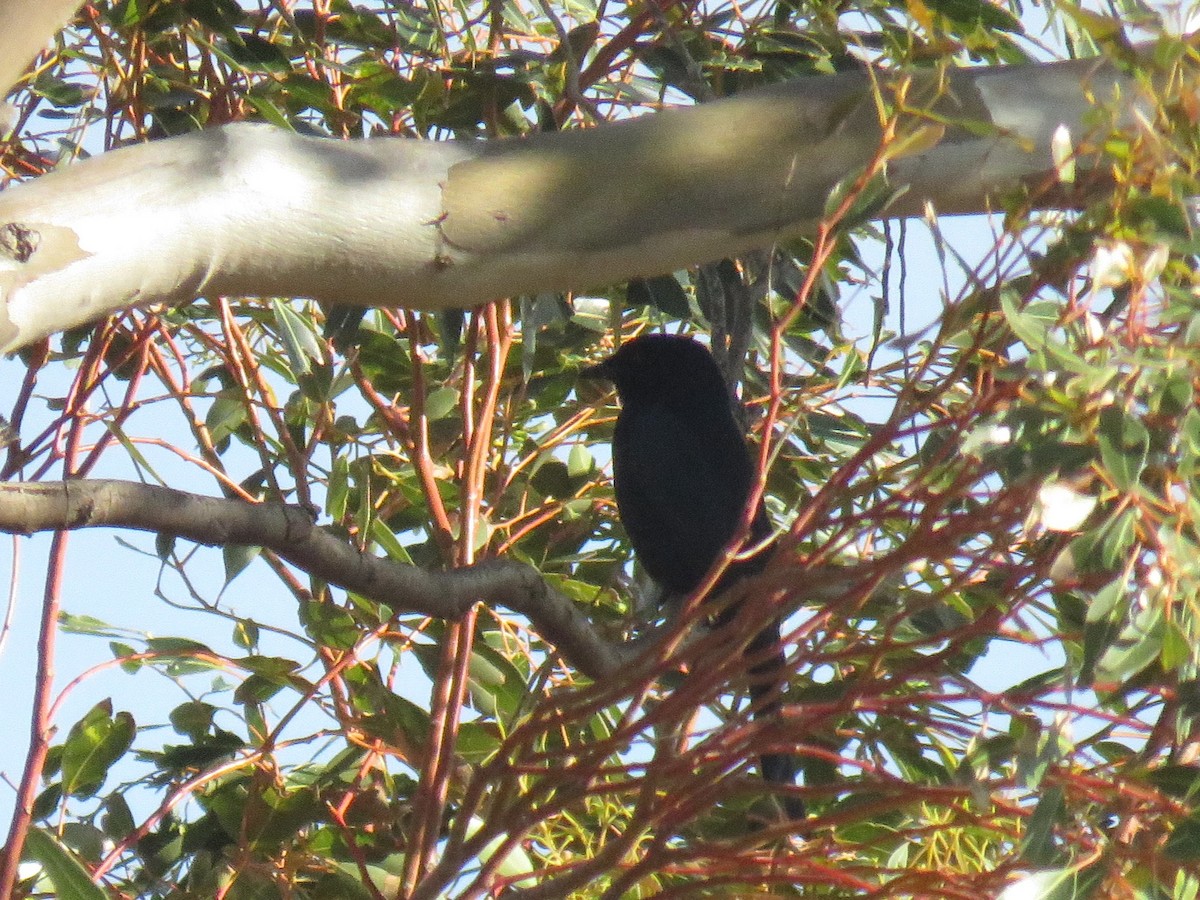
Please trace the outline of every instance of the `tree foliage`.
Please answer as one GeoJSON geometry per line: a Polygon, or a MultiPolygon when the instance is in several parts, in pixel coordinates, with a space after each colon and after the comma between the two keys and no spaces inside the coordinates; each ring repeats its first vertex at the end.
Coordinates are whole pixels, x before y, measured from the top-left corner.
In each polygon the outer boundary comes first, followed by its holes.
{"type": "MultiPolygon", "coordinates": [[[[1072,186],[1068,137],[1058,184],[1031,185],[994,216],[994,244],[973,263],[958,257],[951,227],[928,220],[947,280],[936,325],[898,340],[882,326],[888,303],[914,301],[891,267],[906,260],[895,229],[869,223],[887,197],[880,171],[866,170],[829,198],[825,222],[809,240],[584,296],[529,295],[464,313],[354,312],[307,303],[211,297],[182,308],[139,310],[24,352],[22,383],[9,385],[6,478],[33,482],[117,472],[223,498],[298,505],[362,553],[432,570],[501,558],[528,563],[616,643],[636,628],[648,589],[615,518],[607,465],[613,398],[580,389],[576,374],[619,340],[650,327],[707,334],[741,392],[781,550],[730,628],[704,634],[695,603],[619,670],[586,679],[523,617],[490,605],[448,622],[307,575],[271,551],[231,544],[209,551],[171,535],[123,537],[120,552],[156,554],[164,594],[204,613],[204,636],[168,637],[105,608],[56,614],[65,536],[52,546],[37,722],[49,739],[53,629],[107,639],[116,666],[101,667],[112,697],[59,729],[26,778],[37,790],[18,896],[425,897],[499,895],[508,887],[538,896],[987,896],[1036,870],[1041,896],[1194,896],[1200,887],[1197,634],[1200,317],[1195,278],[1196,111],[1186,84],[1187,44],[1158,35],[1151,73],[1161,98],[1152,133],[1101,133],[1105,195],[1070,215],[1040,211],[1072,186]],[[751,723],[746,715],[740,646],[782,609],[793,677],[779,723],[751,723]],[[799,753],[810,819],[800,828],[781,819],[752,765],[765,745],[799,753]],[[251,568],[270,571],[295,616],[225,602],[199,585],[221,552],[226,584],[251,568]],[[177,685],[178,703],[163,717],[126,685],[150,669],[177,685]],[[866,295],[878,306],[874,332],[858,339],[840,321],[845,301],[866,295]],[[160,474],[167,452],[184,460],[186,484],[160,474]],[[47,401],[41,384],[66,377],[65,398],[47,401]]],[[[371,133],[490,138],[593,125],[674,102],[700,102],[789,77],[861,66],[930,67],[1023,61],[1042,52],[1019,7],[980,3],[604,3],[256,4],[128,1],[89,4],[15,96],[21,117],[2,159],[13,178],[36,175],[72,155],[245,118],[346,138],[371,133]]],[[[1050,30],[1070,52],[1129,59],[1127,23],[1160,24],[1140,6],[1102,17],[1064,2],[1051,8],[1050,30]]]]}

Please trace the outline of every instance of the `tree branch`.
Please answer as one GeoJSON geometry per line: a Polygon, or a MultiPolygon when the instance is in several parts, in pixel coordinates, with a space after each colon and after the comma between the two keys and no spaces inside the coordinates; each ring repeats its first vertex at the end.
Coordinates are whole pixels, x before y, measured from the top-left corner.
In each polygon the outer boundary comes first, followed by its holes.
{"type": "Polygon", "coordinates": [[[75,480],[51,483],[0,483],[0,531],[22,534],[53,530],[108,526],[167,534],[210,546],[238,544],[264,547],[307,573],[395,609],[450,620],[459,619],[474,603],[503,606],[528,618],[539,635],[553,645],[571,667],[597,680],[626,667],[635,652],[634,645],[613,644],[602,637],[575,602],[549,588],[536,569],[508,560],[495,560],[447,571],[429,571],[363,553],[315,523],[302,508],[281,504],[256,504],[192,494],[163,487],[116,480],[75,480]]]}
{"type": "Polygon", "coordinates": [[[435,309],[472,306],[491,299],[544,290],[589,288],[743,253],[812,229],[822,216],[831,190],[875,159],[892,125],[897,136],[887,150],[889,179],[896,196],[887,216],[921,214],[929,202],[941,213],[986,211],[997,195],[1025,181],[1055,183],[1051,139],[1059,125],[1068,127],[1078,147],[1095,128],[1095,106],[1112,103],[1120,126],[1135,129],[1151,102],[1137,81],[1101,59],[1062,63],[907,73],[850,73],[800,79],[699,106],[675,109],[595,128],[484,142],[380,138],[346,141],[301,136],[263,124],[236,124],[108,152],[0,193],[0,352],[136,304],[189,301],[203,295],[308,297],[336,302],[435,309]]]}
{"type": "Polygon", "coordinates": [[[8,93],[39,52],[43,50],[57,32],[67,23],[82,4],[79,0],[39,0],[31,3],[27,0],[0,0],[0,56],[0,99],[8,93]]]}

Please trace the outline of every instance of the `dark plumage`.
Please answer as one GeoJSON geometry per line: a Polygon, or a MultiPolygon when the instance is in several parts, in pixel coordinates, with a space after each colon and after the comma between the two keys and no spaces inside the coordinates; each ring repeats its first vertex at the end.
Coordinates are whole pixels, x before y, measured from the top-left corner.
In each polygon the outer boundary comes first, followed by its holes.
{"type": "MultiPolygon", "coordinates": [[[[608,379],[615,385],[621,404],[613,441],[614,484],[620,517],[641,565],[654,580],[672,594],[687,595],[696,589],[735,536],[755,482],[755,467],[743,433],[736,421],[727,385],[709,351],[691,338],[657,334],[635,338],[584,375],[608,379]]],[[[781,647],[776,655],[750,669],[750,692],[757,716],[773,714],[779,703],[763,699],[772,692],[784,662],[781,647]]],[[[762,569],[771,550],[767,546],[750,557],[731,562],[713,594],[762,569]]],[[[766,754],[760,763],[764,779],[792,785],[796,774],[795,759],[785,754],[766,754]]],[[[760,503],[752,520],[747,547],[759,545],[770,536],[770,524],[760,503]]],[[[780,643],[778,621],[757,636],[745,652],[753,655],[780,643]]],[[[784,803],[792,817],[804,816],[803,805],[793,797],[784,803]]],[[[727,610],[716,625],[729,620],[737,610],[727,610]]]]}

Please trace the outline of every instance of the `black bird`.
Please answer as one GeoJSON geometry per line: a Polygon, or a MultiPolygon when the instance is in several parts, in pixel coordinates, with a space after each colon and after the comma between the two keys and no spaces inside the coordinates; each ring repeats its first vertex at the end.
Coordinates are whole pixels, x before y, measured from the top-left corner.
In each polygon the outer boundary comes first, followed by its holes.
{"type": "MultiPolygon", "coordinates": [[[[736,422],[729,390],[713,357],[704,346],[687,337],[653,333],[630,340],[605,361],[584,371],[585,377],[609,379],[615,386],[621,403],[613,440],[614,485],[620,518],[642,567],[668,594],[686,596],[696,589],[735,537],[756,480],[756,469],[742,430],[736,422]]],[[[784,665],[778,620],[754,637],[744,653],[757,656],[774,646],[777,654],[749,669],[749,690],[755,716],[771,716],[779,707],[777,687],[784,665]]],[[[712,592],[715,597],[738,580],[763,570],[769,555],[770,524],[760,502],[750,526],[746,548],[760,548],[730,564],[712,592]]],[[[786,754],[764,754],[760,760],[761,775],[770,782],[792,785],[797,773],[796,759],[786,754]]],[[[803,804],[793,797],[784,799],[785,810],[793,819],[805,816],[803,804]]],[[[714,623],[718,628],[736,615],[736,609],[726,609],[714,623]]]]}

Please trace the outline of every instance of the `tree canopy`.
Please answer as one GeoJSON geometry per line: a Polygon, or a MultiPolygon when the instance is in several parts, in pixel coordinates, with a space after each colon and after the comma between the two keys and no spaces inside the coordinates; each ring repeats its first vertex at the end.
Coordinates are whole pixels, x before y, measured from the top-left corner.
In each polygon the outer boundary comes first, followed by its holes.
{"type": "MultiPolygon", "coordinates": [[[[906,103],[902,77],[882,97],[873,149],[819,198],[806,227],[695,267],[562,292],[560,282],[467,309],[130,292],[125,312],[26,345],[4,367],[0,524],[14,534],[49,532],[31,737],[4,856],[0,895],[78,897],[994,896],[1019,883],[1029,896],[1193,897],[1200,891],[1200,307],[1196,273],[1196,53],[1153,9],[1129,1],[1098,13],[1067,3],[86,3],[10,96],[16,123],[1,149],[13,196],[76,159],[246,121],[328,140],[391,135],[433,141],[542,141],[540,135],[600,129],[665,106],[703,106],[798,77],[856,77],[868,83],[913,72],[913,85],[977,85],[956,69],[1041,63],[1053,57],[1101,60],[1108,87],[1077,111],[1080,80],[1062,107],[1089,127],[1085,134],[1039,112],[1039,134],[1055,133],[1050,170],[1006,179],[983,248],[962,246],[939,208],[906,208],[896,166],[926,155],[947,133],[995,140],[970,166],[1008,166],[1021,129],[992,116],[986,123],[940,105],[953,89],[906,103]],[[615,402],[578,373],[623,340],[648,329],[703,335],[737,389],[780,548],[764,572],[735,589],[747,601],[733,623],[712,632],[702,626],[711,609],[653,610],[653,595],[617,522],[608,466],[615,402]],[[751,721],[741,648],[782,613],[791,682],[776,721],[751,721]],[[162,620],[129,621],[124,610],[64,588],[64,572],[129,566],[129,590],[159,598],[162,620]],[[63,634],[84,634],[109,659],[85,673],[104,696],[79,718],[59,716],[63,634]],[[796,752],[809,816],[802,824],[781,816],[778,798],[753,772],[763,751],[796,752]],[[73,529],[119,527],[104,561],[72,555],[73,529]],[[931,236],[935,271],[911,271],[919,229],[931,236]],[[169,685],[173,701],[159,708],[138,688],[151,673],[169,685]],[[884,222],[889,212],[924,213],[924,223],[884,222]],[[913,306],[940,314],[913,331],[913,306]],[[141,580],[136,566],[152,559],[158,574],[141,580]]],[[[268,226],[293,211],[286,192],[255,202],[253,225],[237,233],[235,251],[304,255],[304,235],[268,226]]],[[[163,272],[177,258],[114,219],[108,240],[163,272]]],[[[19,280],[41,234],[0,228],[4,277],[19,280]]],[[[664,185],[719,151],[688,145],[664,185]]],[[[990,110],[1021,83],[998,80],[981,92],[990,110]]],[[[333,287],[358,275],[327,267],[313,275],[333,287]]],[[[460,182],[465,204],[489,190],[484,180],[460,182]]],[[[623,166],[597,166],[592,198],[623,166]]]]}

